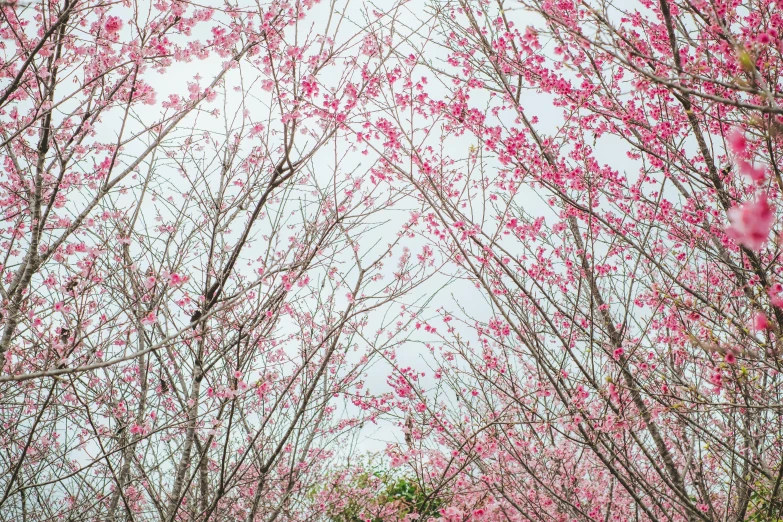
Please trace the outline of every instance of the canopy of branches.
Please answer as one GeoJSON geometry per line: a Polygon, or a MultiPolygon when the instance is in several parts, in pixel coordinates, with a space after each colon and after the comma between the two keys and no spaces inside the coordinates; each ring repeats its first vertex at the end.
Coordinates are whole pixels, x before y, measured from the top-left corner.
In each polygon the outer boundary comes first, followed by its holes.
{"type": "Polygon", "coordinates": [[[573,522],[769,522],[783,520],[783,2],[761,0],[0,0],[0,521],[573,522]]]}

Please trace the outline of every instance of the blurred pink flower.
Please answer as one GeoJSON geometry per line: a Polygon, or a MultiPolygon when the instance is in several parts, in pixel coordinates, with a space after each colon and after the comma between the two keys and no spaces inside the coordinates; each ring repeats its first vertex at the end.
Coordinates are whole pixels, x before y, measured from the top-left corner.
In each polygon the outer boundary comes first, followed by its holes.
{"type": "Polygon", "coordinates": [[[760,194],[755,201],[749,201],[740,206],[729,209],[728,214],[730,224],[727,228],[727,234],[734,240],[752,250],[759,251],[767,239],[774,220],[774,211],[768,202],[765,194],[760,194]]]}

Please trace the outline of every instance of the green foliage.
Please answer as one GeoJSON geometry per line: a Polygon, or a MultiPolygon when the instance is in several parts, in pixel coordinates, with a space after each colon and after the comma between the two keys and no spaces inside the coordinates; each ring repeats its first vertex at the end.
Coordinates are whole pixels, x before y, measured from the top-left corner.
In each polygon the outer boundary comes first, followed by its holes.
{"type": "Polygon", "coordinates": [[[783,502],[779,497],[771,500],[772,492],[762,484],[757,483],[751,492],[747,513],[745,518],[745,522],[783,522],[783,518],[779,517],[783,509],[783,502]]]}
{"type": "Polygon", "coordinates": [[[419,521],[424,522],[430,518],[439,516],[439,511],[445,503],[443,495],[426,489],[414,477],[376,465],[369,465],[365,471],[352,476],[349,482],[336,487],[350,496],[347,505],[336,511],[330,510],[327,514],[329,522],[363,522],[369,517],[374,522],[384,522],[402,520],[406,515],[414,513],[419,515],[419,521]],[[357,491],[368,491],[369,495],[363,496],[350,494],[357,491]]]}
{"type": "Polygon", "coordinates": [[[398,507],[398,519],[410,513],[416,513],[420,515],[420,520],[426,521],[429,517],[438,517],[438,513],[444,502],[443,499],[436,496],[431,496],[432,492],[428,492],[412,479],[408,477],[401,477],[388,486],[381,494],[379,498],[381,502],[390,503],[397,503],[398,507]]]}

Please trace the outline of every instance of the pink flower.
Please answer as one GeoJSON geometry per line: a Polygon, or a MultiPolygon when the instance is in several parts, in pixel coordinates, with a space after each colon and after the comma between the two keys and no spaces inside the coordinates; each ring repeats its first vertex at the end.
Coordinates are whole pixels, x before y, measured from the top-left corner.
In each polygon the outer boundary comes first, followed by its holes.
{"type": "Polygon", "coordinates": [[[754,317],[754,321],[753,323],[755,331],[763,331],[767,329],[769,325],[766,315],[762,312],[757,312],[754,317]]]}
{"type": "Polygon", "coordinates": [[[763,167],[757,168],[747,160],[747,141],[741,129],[733,128],[727,137],[728,145],[731,150],[737,157],[737,165],[740,173],[749,177],[759,185],[766,179],[766,169],[763,167]]]}
{"type": "Polygon", "coordinates": [[[755,167],[754,165],[743,159],[739,159],[738,162],[738,167],[741,173],[751,178],[755,183],[760,184],[765,180],[767,175],[765,167],[755,167]]]}
{"type": "Polygon", "coordinates": [[[154,312],[151,312],[141,320],[141,323],[146,326],[149,326],[154,324],[157,322],[157,318],[154,312]]]}
{"type": "Polygon", "coordinates": [[[735,128],[728,134],[728,142],[729,146],[734,153],[740,155],[744,154],[747,146],[747,141],[743,133],[739,129],[735,128]]]}
{"type": "Polygon", "coordinates": [[[735,355],[731,350],[727,351],[724,357],[724,359],[727,363],[731,364],[735,364],[736,362],[736,357],[735,355]]]}
{"type": "Polygon", "coordinates": [[[741,206],[732,208],[728,212],[730,224],[726,230],[728,235],[737,242],[755,251],[759,251],[766,241],[774,220],[774,211],[768,202],[765,194],[760,194],[756,200],[747,202],[741,206]]]}
{"type": "Polygon", "coordinates": [[[608,388],[608,392],[610,396],[614,401],[619,402],[620,399],[619,394],[615,385],[613,384],[609,384],[608,388]]]}
{"type": "Polygon", "coordinates": [[[152,289],[155,286],[156,282],[156,278],[153,276],[149,276],[151,277],[147,277],[144,284],[145,284],[145,288],[148,290],[152,289]]]}
{"type": "Polygon", "coordinates": [[[105,24],[105,30],[110,34],[118,32],[122,27],[122,20],[115,16],[109,16],[105,24]]]}
{"type": "Polygon", "coordinates": [[[779,283],[774,283],[767,291],[767,293],[770,298],[770,303],[774,306],[783,307],[783,297],[781,297],[780,293],[783,292],[783,286],[779,283]]]}
{"type": "Polygon", "coordinates": [[[189,277],[185,276],[175,273],[171,273],[173,274],[170,274],[169,281],[172,286],[178,286],[186,282],[188,278],[189,277]]]}

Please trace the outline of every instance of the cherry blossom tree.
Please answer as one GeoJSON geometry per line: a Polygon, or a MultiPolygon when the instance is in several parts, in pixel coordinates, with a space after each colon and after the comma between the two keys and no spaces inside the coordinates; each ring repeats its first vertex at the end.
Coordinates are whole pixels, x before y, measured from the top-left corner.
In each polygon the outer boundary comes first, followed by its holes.
{"type": "Polygon", "coordinates": [[[781,261],[783,9],[773,0],[402,0],[386,3],[302,0],[242,2],[49,0],[0,3],[0,255],[0,520],[221,520],[639,521],[771,521],[783,518],[783,392],[780,339],[783,332],[783,267],[781,261]],[[386,450],[364,459],[371,442],[386,450]]]}
{"type": "Polygon", "coordinates": [[[433,354],[428,381],[396,364],[393,382],[401,428],[410,432],[411,446],[392,444],[387,451],[395,464],[413,469],[431,491],[447,485],[455,497],[441,512],[444,520],[778,520],[783,514],[781,424],[780,336],[783,319],[779,233],[783,112],[779,105],[783,18],[779,3],[767,1],[456,1],[430,4],[437,22],[399,54],[406,80],[389,87],[395,100],[374,123],[369,147],[386,158],[389,175],[415,187],[423,209],[411,217],[410,227],[435,255],[452,260],[448,273],[475,286],[431,311],[421,323],[433,354]]]}
{"type": "Polygon", "coordinates": [[[370,365],[375,352],[403,341],[406,331],[383,318],[404,304],[401,298],[427,278],[428,270],[406,265],[395,223],[382,209],[404,207],[399,195],[364,182],[373,165],[349,153],[354,139],[344,122],[359,118],[367,99],[375,95],[389,54],[363,53],[371,33],[350,24],[337,2],[319,6],[314,1],[218,3],[69,0],[2,4],[0,131],[2,162],[2,314],[0,394],[0,517],[4,520],[304,520],[313,517],[308,502],[348,432],[379,413],[353,408],[344,393],[370,365]],[[400,277],[392,277],[383,263],[400,256],[400,277]],[[379,242],[371,236],[381,228],[390,240],[379,242]]]}

